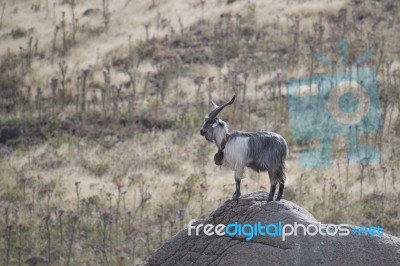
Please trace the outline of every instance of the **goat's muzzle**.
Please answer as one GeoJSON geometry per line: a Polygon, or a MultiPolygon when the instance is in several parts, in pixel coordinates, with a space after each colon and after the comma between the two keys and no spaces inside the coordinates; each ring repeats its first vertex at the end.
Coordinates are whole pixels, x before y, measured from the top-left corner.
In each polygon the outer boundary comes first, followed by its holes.
{"type": "Polygon", "coordinates": [[[201,128],[200,133],[203,137],[205,135],[207,131],[202,129],[201,128]]]}

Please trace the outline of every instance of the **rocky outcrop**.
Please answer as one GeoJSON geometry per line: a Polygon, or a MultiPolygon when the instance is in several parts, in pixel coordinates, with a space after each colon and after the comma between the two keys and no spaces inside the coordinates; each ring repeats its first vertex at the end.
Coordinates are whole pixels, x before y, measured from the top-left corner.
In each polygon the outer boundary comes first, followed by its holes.
{"type": "MultiPolygon", "coordinates": [[[[347,225],[342,227],[348,229],[350,234],[342,237],[337,234],[333,236],[316,234],[315,236],[304,236],[299,228],[299,236],[289,236],[283,241],[281,236],[255,236],[251,241],[246,241],[246,236],[206,236],[203,231],[199,236],[192,235],[188,237],[188,230],[184,229],[165,243],[148,258],[147,265],[279,265],[399,265],[400,259],[400,238],[394,237],[384,233],[383,236],[369,236],[353,234],[352,230],[359,227],[347,225]]],[[[267,203],[268,193],[264,192],[255,192],[241,197],[239,201],[228,200],[210,215],[208,219],[196,221],[194,225],[201,224],[222,224],[226,225],[237,222],[241,224],[256,224],[260,221],[264,224],[292,224],[296,223],[305,225],[320,224],[308,211],[291,202],[285,200],[267,203]]],[[[335,231],[330,227],[328,230],[332,235],[335,231]]],[[[321,224],[324,233],[327,225],[321,224]]]]}

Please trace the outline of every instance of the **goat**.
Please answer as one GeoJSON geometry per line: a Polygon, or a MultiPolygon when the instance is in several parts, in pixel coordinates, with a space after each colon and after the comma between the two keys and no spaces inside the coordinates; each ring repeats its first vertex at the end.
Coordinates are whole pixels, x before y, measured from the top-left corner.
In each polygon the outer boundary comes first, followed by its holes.
{"type": "Polygon", "coordinates": [[[215,143],[218,148],[218,152],[214,158],[216,164],[219,164],[218,160],[220,160],[221,164],[229,166],[234,172],[234,176],[236,184],[236,190],[231,199],[238,201],[241,194],[240,187],[244,172],[245,166],[257,172],[268,172],[270,181],[270,189],[268,202],[272,201],[276,190],[277,183],[279,183],[279,190],[276,201],[279,201],[282,197],[286,179],[285,166],[285,160],[288,153],[287,143],[283,137],[275,133],[266,131],[258,132],[243,132],[235,131],[229,132],[226,122],[216,116],[227,106],[233,104],[236,95],[230,101],[220,106],[217,105],[212,101],[214,108],[205,119],[205,121],[199,133],[207,140],[215,143]]]}

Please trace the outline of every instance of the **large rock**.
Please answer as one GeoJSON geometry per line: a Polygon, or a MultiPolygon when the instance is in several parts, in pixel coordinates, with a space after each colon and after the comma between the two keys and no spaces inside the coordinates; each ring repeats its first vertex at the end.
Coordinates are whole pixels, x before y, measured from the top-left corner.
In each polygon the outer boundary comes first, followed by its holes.
{"type": "MultiPolygon", "coordinates": [[[[312,236],[302,236],[302,228],[298,231],[300,235],[287,237],[284,242],[280,236],[257,236],[250,241],[246,241],[244,236],[239,237],[219,236],[206,236],[203,232],[198,236],[192,235],[188,237],[188,230],[184,229],[170,239],[151,255],[146,265],[279,265],[400,265],[400,238],[384,234],[380,236],[367,236],[353,234],[351,230],[359,227],[347,225],[343,226],[351,231],[348,236],[323,236],[319,234],[312,236]]],[[[306,226],[310,224],[318,224],[317,220],[305,209],[285,200],[267,203],[268,193],[262,192],[254,192],[240,198],[239,202],[228,200],[210,215],[208,219],[197,221],[193,224],[229,224],[237,221],[242,224],[271,223],[293,224],[297,222],[306,226]]]]}

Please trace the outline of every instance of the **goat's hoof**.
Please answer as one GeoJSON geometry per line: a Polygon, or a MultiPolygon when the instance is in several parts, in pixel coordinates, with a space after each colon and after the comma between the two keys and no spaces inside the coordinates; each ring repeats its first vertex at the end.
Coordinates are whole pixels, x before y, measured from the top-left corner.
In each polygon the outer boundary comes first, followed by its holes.
{"type": "Polygon", "coordinates": [[[276,201],[280,201],[282,199],[280,198],[276,198],[276,201]]]}
{"type": "Polygon", "coordinates": [[[240,191],[239,193],[237,192],[235,192],[232,197],[232,199],[238,201],[241,195],[240,191]]]}
{"type": "Polygon", "coordinates": [[[273,198],[268,198],[267,203],[273,201],[273,198]]]}

